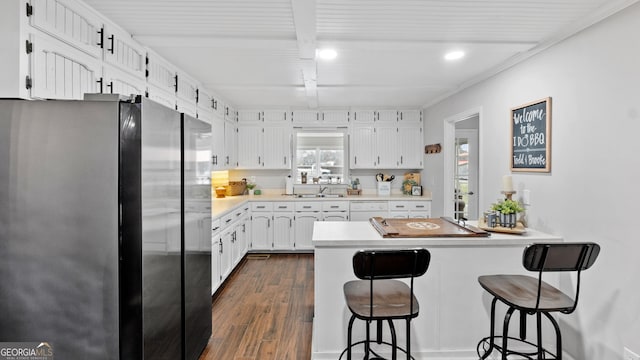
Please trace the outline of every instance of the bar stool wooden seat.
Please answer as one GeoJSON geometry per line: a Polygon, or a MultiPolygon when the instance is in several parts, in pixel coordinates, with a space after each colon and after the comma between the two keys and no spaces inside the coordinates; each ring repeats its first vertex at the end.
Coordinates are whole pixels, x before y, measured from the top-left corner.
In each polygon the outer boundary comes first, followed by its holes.
{"type": "Polygon", "coordinates": [[[347,305],[352,314],[348,326],[348,336],[347,359],[351,360],[351,350],[354,345],[364,343],[365,353],[365,359],[369,359],[370,354],[374,355],[373,359],[382,359],[371,349],[370,322],[377,321],[377,334],[376,343],[391,345],[392,360],[397,360],[397,349],[407,353],[407,359],[411,359],[410,350],[410,321],[419,315],[419,304],[414,294],[413,288],[414,278],[426,274],[430,261],[430,252],[425,249],[413,249],[411,250],[365,250],[357,252],[353,257],[353,267],[355,276],[361,280],[355,280],[345,283],[343,289],[347,305]],[[397,346],[395,329],[393,323],[393,319],[404,319],[406,323],[406,349],[402,349],[397,346]],[[366,322],[366,340],[352,344],[352,327],[356,318],[366,322]],[[382,340],[382,329],[384,319],[388,322],[391,334],[391,344],[382,340]],[[409,285],[397,279],[410,278],[409,285]]]}
{"type": "Polygon", "coordinates": [[[524,275],[492,275],[480,276],[478,280],[481,286],[493,296],[491,307],[491,323],[490,336],[484,338],[478,343],[477,352],[481,359],[486,359],[494,349],[502,354],[501,359],[506,360],[511,355],[515,355],[519,359],[562,359],[562,342],[560,329],[552,313],[557,312],[570,315],[577,307],[580,288],[580,275],[582,271],[590,268],[598,257],[600,249],[599,245],[594,243],[554,243],[552,244],[536,244],[530,245],[523,251],[523,267],[529,271],[537,272],[539,276],[535,277],[524,275]],[[572,298],[553,286],[543,281],[542,276],[544,272],[576,272],[577,276],[575,296],[572,298]],[[542,314],[546,317],[554,327],[556,338],[556,347],[555,354],[542,346],[542,314]],[[495,326],[496,304],[498,300],[508,306],[503,322],[502,335],[495,335],[495,326]],[[536,315],[537,339],[536,344],[526,339],[526,315],[536,315]],[[512,315],[517,309],[520,313],[520,328],[519,338],[508,336],[509,323],[512,315]],[[521,345],[529,346],[532,350],[513,349],[508,347],[509,341],[521,345]],[[500,344],[496,343],[496,339],[501,339],[500,344]]]}

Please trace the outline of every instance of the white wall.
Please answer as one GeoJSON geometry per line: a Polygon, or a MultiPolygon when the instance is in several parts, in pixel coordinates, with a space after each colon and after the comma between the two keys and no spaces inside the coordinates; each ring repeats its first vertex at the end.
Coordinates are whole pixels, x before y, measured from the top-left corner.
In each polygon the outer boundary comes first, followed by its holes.
{"type": "MultiPolygon", "coordinates": [[[[577,359],[586,360],[622,359],[622,347],[626,346],[640,354],[640,264],[640,238],[635,231],[639,204],[640,163],[637,143],[640,132],[640,4],[636,4],[514,67],[426,109],[425,114],[425,144],[443,142],[443,120],[470,109],[481,108],[480,169],[481,210],[500,197],[501,177],[509,172],[509,108],[548,96],[552,97],[552,133],[551,174],[512,173],[516,190],[531,190],[531,205],[528,210],[529,226],[543,231],[561,235],[568,241],[596,241],[602,246],[601,257],[592,269],[584,273],[579,306],[575,314],[561,316],[565,350],[577,359]]],[[[433,191],[433,216],[443,215],[443,154],[425,156],[424,184],[433,191]]],[[[573,282],[567,277],[563,284],[569,288],[573,282]]]]}

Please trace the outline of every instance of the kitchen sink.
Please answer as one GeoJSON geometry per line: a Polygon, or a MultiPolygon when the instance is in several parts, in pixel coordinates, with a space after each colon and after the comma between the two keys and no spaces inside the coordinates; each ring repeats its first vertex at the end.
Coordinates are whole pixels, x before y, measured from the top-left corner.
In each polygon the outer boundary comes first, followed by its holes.
{"type": "Polygon", "coordinates": [[[297,194],[299,195],[295,195],[299,198],[338,198],[346,196],[343,194],[297,194]]]}

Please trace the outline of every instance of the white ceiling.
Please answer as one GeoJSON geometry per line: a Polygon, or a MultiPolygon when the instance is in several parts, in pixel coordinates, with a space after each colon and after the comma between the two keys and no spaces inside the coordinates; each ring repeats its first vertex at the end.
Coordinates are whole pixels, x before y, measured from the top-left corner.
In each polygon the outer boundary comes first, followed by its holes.
{"type": "Polygon", "coordinates": [[[638,0],[182,0],[84,0],[90,5],[132,34],[135,39],[152,49],[200,81],[203,85],[238,107],[382,107],[388,106],[413,107],[427,105],[497,72],[636,2],[638,0]],[[332,47],[338,51],[338,57],[332,62],[315,59],[315,48],[332,47]],[[444,53],[454,49],[466,50],[466,57],[456,62],[445,62],[444,53]]]}

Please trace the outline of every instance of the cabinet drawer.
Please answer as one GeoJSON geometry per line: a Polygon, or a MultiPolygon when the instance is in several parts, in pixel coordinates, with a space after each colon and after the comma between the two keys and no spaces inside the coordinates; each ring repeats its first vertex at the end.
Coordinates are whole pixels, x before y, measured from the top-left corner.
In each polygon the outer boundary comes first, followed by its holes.
{"type": "Polygon", "coordinates": [[[408,202],[406,201],[389,201],[389,210],[392,211],[402,211],[409,210],[410,206],[408,202]]]}
{"type": "Polygon", "coordinates": [[[292,202],[274,202],[273,205],[273,211],[276,212],[290,212],[294,211],[294,203],[292,202]]]}
{"type": "Polygon", "coordinates": [[[373,210],[378,211],[376,210],[388,211],[388,201],[350,201],[350,211],[368,211],[373,210]]]}
{"type": "Polygon", "coordinates": [[[233,222],[236,218],[235,212],[231,212],[221,217],[221,227],[223,228],[227,226],[233,222]]]}
{"type": "Polygon", "coordinates": [[[409,204],[409,209],[413,211],[422,211],[429,212],[431,209],[431,202],[415,201],[410,201],[409,204]]]}
{"type": "Polygon", "coordinates": [[[251,210],[254,212],[271,212],[273,209],[273,203],[269,202],[257,202],[251,204],[251,210]]]}
{"type": "Polygon", "coordinates": [[[324,201],[326,202],[322,202],[322,210],[326,212],[327,211],[348,211],[348,202],[346,201],[324,201]]]}
{"type": "Polygon", "coordinates": [[[219,218],[212,220],[212,235],[217,233],[220,230],[221,226],[221,219],[219,218]]]}
{"type": "Polygon", "coordinates": [[[313,202],[299,202],[295,203],[295,211],[302,212],[304,212],[321,211],[322,207],[322,206],[321,202],[317,201],[313,202]]]}

